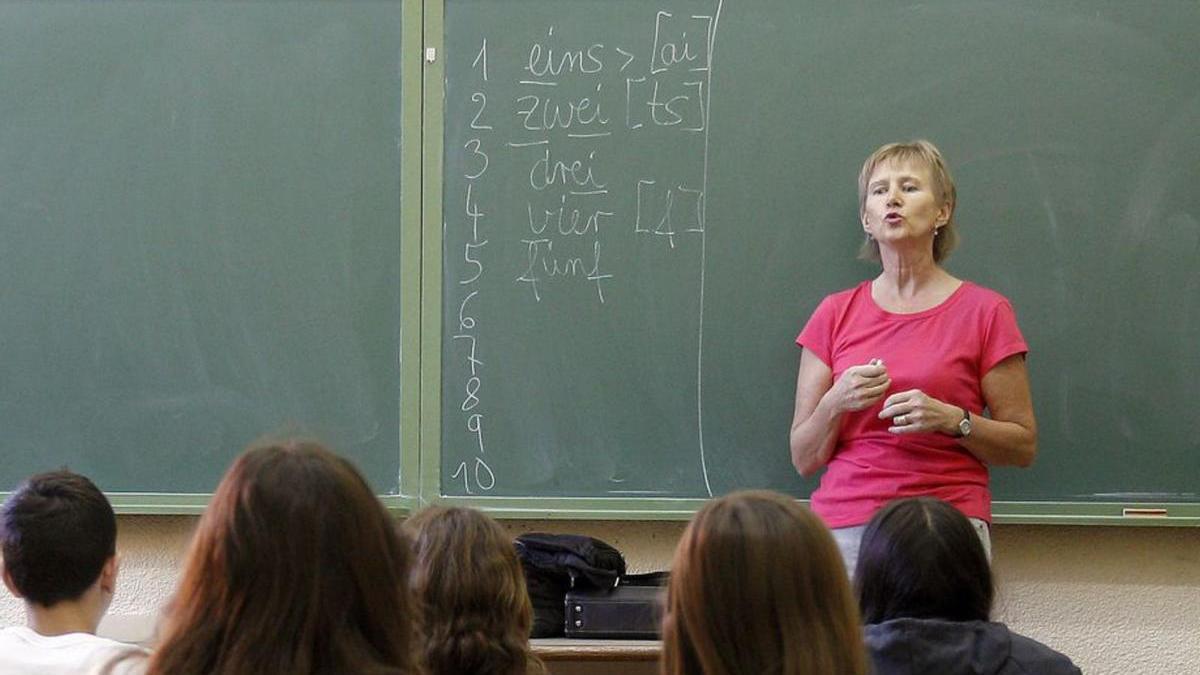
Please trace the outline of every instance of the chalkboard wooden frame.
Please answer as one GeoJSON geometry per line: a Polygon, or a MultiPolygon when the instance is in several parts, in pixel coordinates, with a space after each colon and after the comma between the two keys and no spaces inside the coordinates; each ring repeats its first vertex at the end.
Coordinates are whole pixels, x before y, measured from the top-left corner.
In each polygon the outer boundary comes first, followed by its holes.
{"type": "Polygon", "coordinates": [[[401,497],[384,499],[385,505],[398,512],[411,512],[419,505],[421,474],[420,469],[421,371],[421,307],[423,296],[421,290],[421,266],[423,258],[421,225],[424,191],[422,187],[423,115],[422,46],[424,26],[423,0],[403,0],[400,66],[402,99],[402,132],[401,163],[401,286],[401,371],[402,375],[400,429],[401,467],[401,497]]]}

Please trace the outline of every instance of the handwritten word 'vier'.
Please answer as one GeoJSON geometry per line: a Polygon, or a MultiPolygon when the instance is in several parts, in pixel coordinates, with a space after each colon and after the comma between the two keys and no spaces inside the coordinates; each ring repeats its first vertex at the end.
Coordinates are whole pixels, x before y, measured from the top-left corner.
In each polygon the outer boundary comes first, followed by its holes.
{"type": "Polygon", "coordinates": [[[532,204],[527,202],[529,228],[532,234],[541,235],[553,224],[558,234],[565,236],[572,235],[599,234],[602,219],[614,216],[613,212],[596,209],[581,209],[577,207],[568,207],[566,195],[561,195],[559,203],[556,208],[550,209],[540,208],[537,217],[532,204]]]}

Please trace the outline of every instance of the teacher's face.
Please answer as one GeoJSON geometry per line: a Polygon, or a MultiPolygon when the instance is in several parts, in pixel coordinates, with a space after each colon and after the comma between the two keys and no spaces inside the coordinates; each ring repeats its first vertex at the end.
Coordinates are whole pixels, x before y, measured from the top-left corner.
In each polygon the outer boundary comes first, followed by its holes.
{"type": "Polygon", "coordinates": [[[936,195],[928,167],[912,162],[884,162],[875,168],[867,183],[867,195],[862,216],[864,229],[883,247],[893,248],[910,246],[923,243],[931,249],[936,230],[949,221],[950,205],[941,203],[936,195]]]}

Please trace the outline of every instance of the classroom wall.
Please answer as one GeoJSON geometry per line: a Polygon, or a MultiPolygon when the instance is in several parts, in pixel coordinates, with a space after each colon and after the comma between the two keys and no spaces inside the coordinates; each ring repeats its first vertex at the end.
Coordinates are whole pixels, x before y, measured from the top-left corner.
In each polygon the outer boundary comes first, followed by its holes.
{"type": "MultiPolygon", "coordinates": [[[[1200,528],[1069,527],[1000,525],[994,531],[995,566],[999,587],[998,619],[1071,655],[1087,674],[1156,675],[1200,672],[1200,528]]],[[[119,519],[119,550],[123,563],[118,592],[101,632],[122,639],[148,641],[150,618],[172,590],[194,521],[194,517],[124,516],[119,519]]],[[[532,530],[587,533],[602,538],[625,552],[632,572],[666,568],[684,523],[506,521],[505,526],[515,534],[532,530]]],[[[0,627],[24,621],[20,605],[5,593],[0,602],[0,627]]]]}

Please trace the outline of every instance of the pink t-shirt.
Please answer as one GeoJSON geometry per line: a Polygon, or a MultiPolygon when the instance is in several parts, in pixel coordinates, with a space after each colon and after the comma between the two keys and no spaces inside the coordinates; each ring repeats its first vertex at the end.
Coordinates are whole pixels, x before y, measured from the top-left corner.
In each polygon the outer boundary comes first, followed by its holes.
{"type": "MultiPolygon", "coordinates": [[[[825,298],[795,341],[829,366],[835,382],[847,368],[882,358],[892,381],[887,395],[916,388],[943,402],[968,409],[975,416],[985,408],[980,381],[992,367],[1007,357],[1029,350],[1018,328],[1011,304],[1000,294],[966,281],[941,305],[913,314],[894,314],[881,309],[871,297],[871,280],[825,298]]],[[[843,415],[837,444],[810,504],[831,528],[863,525],[888,501],[909,496],[934,496],[954,505],[968,516],[991,522],[991,505],[988,468],[951,436],[939,433],[893,434],[887,430],[892,421],[877,418],[885,397],[868,409],[843,415]]]]}

